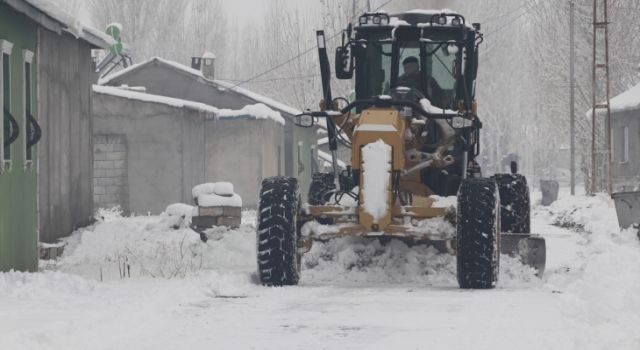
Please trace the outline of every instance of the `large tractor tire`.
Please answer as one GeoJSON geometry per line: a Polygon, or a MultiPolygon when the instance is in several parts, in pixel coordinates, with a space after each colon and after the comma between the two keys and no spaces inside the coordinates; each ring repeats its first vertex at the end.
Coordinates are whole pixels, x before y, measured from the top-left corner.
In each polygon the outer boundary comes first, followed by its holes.
{"type": "Polygon", "coordinates": [[[296,285],[299,280],[299,269],[297,249],[297,234],[296,221],[299,204],[298,183],[297,179],[285,177],[272,177],[262,181],[258,211],[257,234],[257,252],[258,276],[261,283],[267,286],[275,286],[296,285]]]}
{"type": "Polygon", "coordinates": [[[529,190],[526,179],[523,175],[517,174],[497,174],[492,177],[496,182],[498,186],[500,196],[501,212],[501,226],[502,232],[509,233],[531,233],[530,202],[529,190]]]}
{"type": "Polygon", "coordinates": [[[492,179],[480,178],[471,178],[463,181],[458,193],[457,222],[457,277],[460,288],[469,289],[485,289],[494,288],[497,282],[499,269],[500,229],[500,199],[496,182],[492,179]]]}

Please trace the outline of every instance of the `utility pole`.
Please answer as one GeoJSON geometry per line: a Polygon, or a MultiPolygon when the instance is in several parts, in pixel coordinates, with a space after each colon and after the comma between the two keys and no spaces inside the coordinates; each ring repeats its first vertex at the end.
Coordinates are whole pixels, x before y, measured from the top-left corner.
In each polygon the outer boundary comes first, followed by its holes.
{"type": "Polygon", "coordinates": [[[371,0],[367,0],[367,12],[371,12],[371,0]]]}
{"type": "Polygon", "coordinates": [[[354,22],[356,19],[356,4],[357,0],[352,0],[352,7],[351,18],[351,22],[354,22]]]}
{"type": "Polygon", "coordinates": [[[571,196],[575,195],[575,0],[569,0],[570,10],[570,163],[570,178],[571,196]]]}
{"type": "Polygon", "coordinates": [[[591,193],[597,192],[596,178],[597,180],[596,169],[597,158],[596,155],[596,118],[598,109],[605,110],[605,128],[607,183],[607,189],[610,195],[612,192],[612,159],[610,109],[609,53],[608,32],[608,5],[607,0],[593,0],[593,57],[592,80],[592,164],[591,193]],[[597,69],[603,69],[605,74],[604,78],[606,86],[605,91],[606,97],[605,102],[598,102],[597,96],[598,88],[597,69]],[[597,51],[598,35],[604,34],[605,63],[598,63],[597,51]],[[598,11],[600,2],[603,6],[603,21],[598,21],[598,11]],[[598,33],[602,31],[605,33],[598,33]]]}

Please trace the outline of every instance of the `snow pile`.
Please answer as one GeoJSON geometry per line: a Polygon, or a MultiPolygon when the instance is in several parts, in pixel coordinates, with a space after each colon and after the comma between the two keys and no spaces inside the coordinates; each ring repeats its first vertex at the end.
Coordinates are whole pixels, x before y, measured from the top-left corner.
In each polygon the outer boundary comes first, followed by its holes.
{"type": "Polygon", "coordinates": [[[546,220],[557,226],[589,232],[608,232],[619,231],[617,225],[618,221],[612,200],[605,194],[600,193],[594,196],[570,196],[560,197],[558,200],[547,207],[541,206],[537,208],[538,215],[544,215],[546,220]]]}
{"type": "Polygon", "coordinates": [[[242,200],[240,196],[234,192],[233,184],[226,182],[217,182],[215,183],[206,183],[195,186],[192,190],[192,195],[198,205],[202,207],[226,206],[233,207],[242,207],[242,200]]]}
{"type": "Polygon", "coordinates": [[[259,103],[252,105],[248,105],[240,110],[220,109],[216,115],[216,119],[227,119],[244,118],[261,120],[265,119],[274,121],[284,126],[285,121],[279,112],[273,110],[268,107],[265,104],[259,103]]]}
{"type": "MultiPolygon", "coordinates": [[[[583,326],[577,337],[579,341],[576,348],[591,349],[601,348],[600,339],[607,339],[607,343],[616,348],[630,348],[630,334],[637,334],[635,327],[640,323],[640,263],[640,243],[637,236],[637,229],[620,230],[612,200],[605,194],[590,196],[562,197],[547,208],[538,208],[541,216],[558,226],[570,228],[580,237],[581,249],[576,253],[579,258],[564,274],[557,273],[547,276],[546,289],[561,292],[563,308],[583,326]]],[[[632,338],[636,348],[640,345],[640,337],[636,335],[632,338]]]]}
{"type": "Polygon", "coordinates": [[[175,229],[184,228],[188,228],[191,222],[191,217],[198,215],[197,208],[193,206],[181,203],[176,203],[169,205],[161,215],[162,220],[160,224],[165,227],[169,227],[175,229]]]}
{"type": "Polygon", "coordinates": [[[92,293],[95,288],[94,282],[85,279],[81,277],[66,274],[58,272],[46,271],[38,274],[16,272],[0,273],[0,298],[12,297],[21,298],[35,298],[39,299],[46,298],[59,298],[60,294],[84,295],[92,293]]]}
{"type": "MultiPolygon", "coordinates": [[[[418,245],[411,247],[400,241],[394,239],[385,244],[376,239],[352,237],[331,240],[324,243],[315,241],[311,251],[303,255],[303,271],[301,277],[301,284],[332,284],[355,285],[371,283],[376,284],[392,284],[405,283],[438,286],[457,287],[456,270],[456,259],[454,255],[439,253],[436,248],[425,245],[418,245]]],[[[535,270],[520,263],[517,259],[502,254],[498,288],[508,287],[533,286],[540,284],[540,280],[535,277],[535,270]]]]}
{"type": "Polygon", "coordinates": [[[97,280],[109,280],[127,277],[183,278],[204,270],[234,270],[239,268],[254,269],[255,263],[255,214],[245,214],[246,218],[239,229],[213,228],[212,233],[213,238],[204,244],[200,239],[200,235],[188,228],[174,229],[166,222],[166,216],[146,216],[122,218],[96,224],[95,226],[79,230],[65,240],[68,244],[62,257],[55,265],[48,268],[97,280]]]}
{"type": "Polygon", "coordinates": [[[364,184],[363,193],[363,205],[364,211],[372,216],[373,223],[376,223],[388,213],[388,197],[389,185],[391,174],[391,146],[387,145],[384,141],[379,140],[375,142],[368,144],[362,148],[362,156],[363,160],[362,171],[362,175],[364,184]]]}

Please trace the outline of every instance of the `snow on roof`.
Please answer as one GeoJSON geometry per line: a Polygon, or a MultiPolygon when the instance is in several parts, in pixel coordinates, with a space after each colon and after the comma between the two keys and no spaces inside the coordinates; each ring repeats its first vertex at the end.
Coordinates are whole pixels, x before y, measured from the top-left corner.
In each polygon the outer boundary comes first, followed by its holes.
{"type": "MultiPolygon", "coordinates": [[[[320,150],[318,150],[318,157],[319,157],[324,161],[329,163],[332,164],[332,158],[331,154],[328,153],[320,150]]],[[[347,168],[346,167],[346,163],[339,159],[337,161],[339,167],[343,169],[347,168]]]]}
{"type": "Polygon", "coordinates": [[[640,83],[630,89],[616,96],[610,100],[610,107],[612,112],[640,109],[640,83]]]}
{"type": "Polygon", "coordinates": [[[217,118],[222,119],[234,118],[249,117],[252,119],[270,119],[275,121],[284,126],[285,121],[279,112],[273,110],[261,103],[253,105],[248,105],[239,110],[221,109],[218,111],[217,118]]]}
{"type": "Polygon", "coordinates": [[[74,37],[79,38],[99,47],[105,48],[116,43],[114,39],[105,33],[81,22],[75,17],[64,11],[56,4],[48,0],[23,0],[25,1],[49,17],[63,25],[65,31],[73,35],[74,37]]]}
{"type": "Polygon", "coordinates": [[[280,113],[271,109],[264,104],[246,105],[242,110],[219,109],[209,105],[192,101],[173,98],[159,95],[149,94],[144,92],[134,91],[127,87],[115,87],[109,86],[93,85],[93,91],[97,93],[126,98],[128,99],[162,104],[179,108],[184,108],[204,112],[208,114],[208,118],[217,119],[253,119],[257,120],[266,119],[270,119],[284,126],[285,122],[280,113]]]}
{"type": "MultiPolygon", "coordinates": [[[[639,84],[624,92],[614,97],[610,101],[610,109],[612,113],[625,111],[632,110],[636,110],[640,109],[640,82],[639,84]]],[[[585,115],[590,118],[592,115],[592,109],[589,109],[585,115]]]]}
{"type": "Polygon", "coordinates": [[[154,57],[150,59],[131,66],[99,80],[99,84],[103,85],[107,84],[113,80],[152,62],[159,62],[177,69],[184,72],[200,78],[204,81],[214,85],[220,88],[234,92],[264,104],[271,108],[274,108],[291,116],[303,113],[301,111],[265,96],[256,93],[241,87],[237,86],[233,83],[221,80],[210,80],[205,77],[201,71],[192,68],[174,61],[167,60],[159,57],[154,57]]]}
{"type": "Polygon", "coordinates": [[[124,89],[116,87],[96,85],[93,85],[93,91],[97,93],[120,97],[135,100],[147,102],[157,103],[179,108],[186,108],[212,114],[212,115],[216,116],[220,109],[201,103],[179,99],[158,95],[156,95],[124,89]]]}
{"type": "Polygon", "coordinates": [[[204,59],[214,59],[216,58],[215,54],[214,54],[211,52],[208,51],[204,53],[202,57],[204,59]]]}

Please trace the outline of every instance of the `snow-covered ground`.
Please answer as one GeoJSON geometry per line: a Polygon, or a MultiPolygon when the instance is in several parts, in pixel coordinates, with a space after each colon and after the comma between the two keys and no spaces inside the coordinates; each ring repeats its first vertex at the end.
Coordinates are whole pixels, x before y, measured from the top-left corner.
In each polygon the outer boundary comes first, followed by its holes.
{"type": "Polygon", "coordinates": [[[548,208],[534,206],[533,229],[547,238],[547,270],[542,280],[535,278],[532,270],[507,257],[502,256],[500,282],[496,290],[458,290],[455,277],[455,257],[424,247],[409,247],[395,240],[384,246],[375,241],[346,239],[316,244],[305,257],[300,286],[270,289],[255,284],[255,212],[244,212],[243,225],[237,230],[213,232],[212,238],[204,245],[197,234],[187,229],[172,230],[175,220],[165,216],[122,218],[114,213],[103,213],[102,221],[71,236],[64,255],[58,262],[42,262],[41,274],[0,273],[0,349],[262,349],[371,348],[398,349],[640,349],[640,245],[634,230],[619,231],[612,202],[604,196],[563,198],[548,208]]]}

